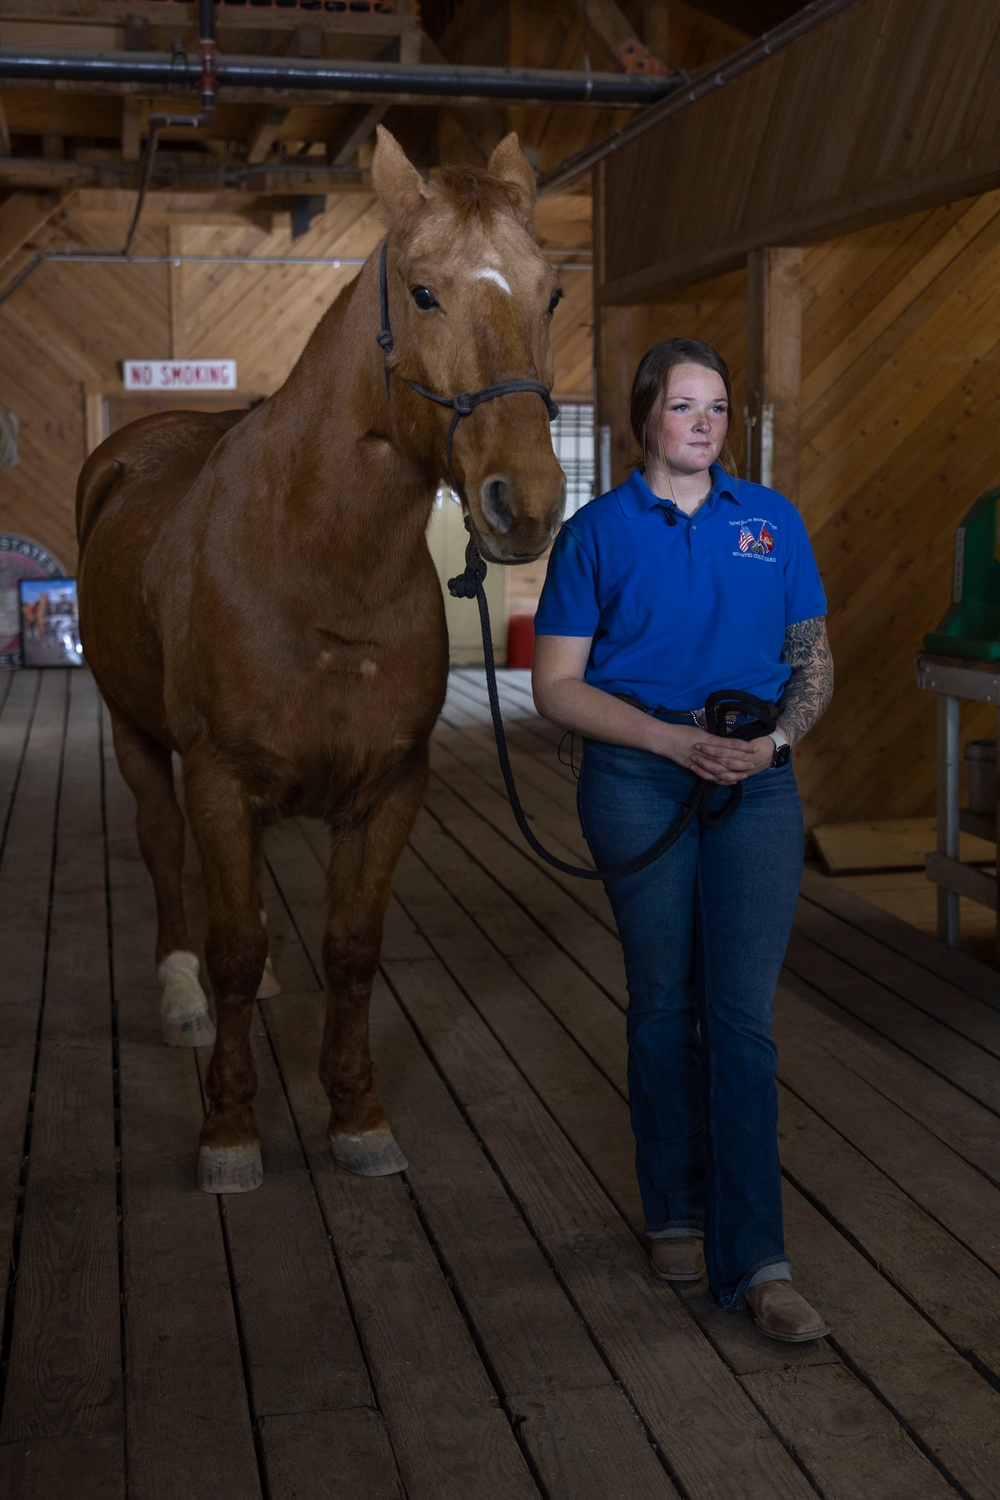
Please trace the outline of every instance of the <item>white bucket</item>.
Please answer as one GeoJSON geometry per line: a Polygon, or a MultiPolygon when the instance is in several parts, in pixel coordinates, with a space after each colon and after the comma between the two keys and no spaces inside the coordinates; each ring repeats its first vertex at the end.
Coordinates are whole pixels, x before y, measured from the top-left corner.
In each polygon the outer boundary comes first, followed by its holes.
{"type": "Polygon", "coordinates": [[[997,802],[997,742],[993,740],[966,741],[965,752],[969,797],[969,807],[972,812],[989,815],[995,813],[997,802]]]}

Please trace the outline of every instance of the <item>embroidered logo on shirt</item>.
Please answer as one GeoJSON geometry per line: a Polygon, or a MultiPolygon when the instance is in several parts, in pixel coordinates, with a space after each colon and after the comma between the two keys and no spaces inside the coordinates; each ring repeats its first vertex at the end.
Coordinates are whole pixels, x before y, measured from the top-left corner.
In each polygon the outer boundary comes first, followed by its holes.
{"type": "Polygon", "coordinates": [[[739,555],[761,557],[774,561],[769,555],[774,551],[775,541],[773,533],[767,522],[762,517],[754,517],[744,521],[729,523],[740,526],[738,541],[739,555]],[[752,527],[756,527],[759,521],[759,531],[755,533],[752,527]]]}
{"type": "Polygon", "coordinates": [[[766,556],[770,552],[774,552],[774,538],[768,530],[768,522],[763,519],[760,523],[760,531],[755,535],[743,523],[739,523],[739,550],[744,553],[751,552],[755,556],[766,556]]]}

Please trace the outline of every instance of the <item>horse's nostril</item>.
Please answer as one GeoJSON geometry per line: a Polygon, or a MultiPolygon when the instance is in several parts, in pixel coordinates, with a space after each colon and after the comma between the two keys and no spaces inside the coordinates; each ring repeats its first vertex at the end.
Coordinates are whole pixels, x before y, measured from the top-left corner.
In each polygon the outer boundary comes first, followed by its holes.
{"type": "Polygon", "coordinates": [[[484,517],[493,530],[501,534],[506,534],[512,523],[512,515],[508,499],[507,483],[501,478],[494,477],[485,481],[481,488],[481,498],[484,517]]]}

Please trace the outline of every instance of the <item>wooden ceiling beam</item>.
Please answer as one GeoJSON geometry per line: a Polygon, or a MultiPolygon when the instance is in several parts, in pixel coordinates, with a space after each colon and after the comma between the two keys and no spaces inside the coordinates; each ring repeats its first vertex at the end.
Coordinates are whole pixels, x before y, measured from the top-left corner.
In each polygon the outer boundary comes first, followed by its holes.
{"type": "MultiPolygon", "coordinates": [[[[216,162],[207,155],[193,163],[191,153],[157,151],[157,171],[174,175],[168,189],[161,181],[158,190],[200,195],[226,191],[260,197],[362,191],[361,176],[330,171],[323,160],[312,159],[298,163],[306,169],[289,172],[277,163],[263,169],[259,167],[241,177],[241,163],[216,162]],[[191,173],[197,171],[200,175],[192,180],[191,173]]],[[[133,189],[138,175],[123,176],[120,155],[94,151],[73,160],[55,161],[22,158],[10,159],[0,165],[0,189],[133,189]]]]}
{"type": "MultiPolygon", "coordinates": [[[[355,107],[337,135],[327,143],[326,162],[331,167],[351,166],[357,159],[359,152],[371,136],[392,105],[392,101],[388,98],[381,103],[355,107]]],[[[419,31],[401,35],[398,42],[398,61],[406,63],[415,63],[421,61],[424,39],[419,31]]]]}
{"type": "Polygon", "coordinates": [[[652,54],[614,0],[573,0],[573,4],[588,26],[606,46],[617,65],[627,72],[652,73],[667,73],[666,63],[652,54]]]}
{"type": "MultiPolygon", "coordinates": [[[[152,5],[143,0],[25,0],[0,0],[0,31],[7,46],[85,47],[115,48],[125,45],[125,27],[138,25],[148,36],[151,50],[169,50],[176,36],[191,51],[198,50],[198,6],[152,5]]],[[[216,34],[219,47],[231,52],[271,50],[287,51],[281,39],[299,32],[304,24],[317,29],[328,42],[332,52],[343,52],[345,43],[363,48],[373,40],[382,45],[391,39],[420,28],[418,17],[410,10],[392,14],[323,11],[308,13],[286,8],[228,7],[219,5],[216,12],[216,34]]]]}
{"type": "MultiPolygon", "coordinates": [[[[144,203],[143,224],[180,227],[210,225],[219,227],[248,225],[270,231],[276,214],[285,211],[283,205],[270,198],[264,198],[238,191],[223,191],[200,193],[176,193],[150,190],[144,203]]],[[[83,188],[72,199],[71,218],[99,219],[113,217],[131,216],[136,202],[136,190],[118,188],[83,188]]]]}
{"type": "Polygon", "coordinates": [[[386,103],[355,107],[340,130],[328,143],[326,158],[328,166],[339,167],[351,165],[356,161],[359,150],[370,137],[390,106],[386,103]]]}
{"type": "Polygon", "coordinates": [[[266,160],[289,113],[289,109],[273,106],[264,110],[253,127],[248,138],[246,159],[249,164],[259,164],[266,160]]]}
{"type": "Polygon", "coordinates": [[[46,194],[15,192],[0,205],[0,271],[18,253],[35,234],[39,232],[60,208],[65,200],[65,194],[46,194]]]}

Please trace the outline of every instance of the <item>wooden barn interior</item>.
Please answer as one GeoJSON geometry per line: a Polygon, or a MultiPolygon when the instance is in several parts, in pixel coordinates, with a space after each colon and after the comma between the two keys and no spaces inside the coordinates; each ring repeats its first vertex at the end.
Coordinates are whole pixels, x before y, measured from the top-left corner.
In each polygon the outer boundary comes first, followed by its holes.
{"type": "MultiPolygon", "coordinates": [[[[251,407],[280,389],[321,316],[385,232],[369,173],[376,125],[388,127],[423,173],[461,161],[477,165],[514,129],[539,180],[535,232],[566,293],[553,323],[556,398],[582,500],[627,478],[634,459],[627,403],[635,362],[656,339],[684,333],[721,349],[734,375],[739,473],[787,494],[806,523],[824,582],[838,686],[830,710],[794,756],[811,853],[776,1006],[786,1222],[796,1279],[834,1331],[816,1344],[770,1346],[698,1285],[678,1290],[649,1277],[628,1125],[621,949],[604,891],[537,864],[514,826],[495,752],[474,605],[447,599],[453,663],[424,809],[396,874],[372,1016],[377,1078],[410,1170],[384,1179],[351,1178],[330,1160],[316,1059],[322,1008],[325,829],[299,817],[267,830],[264,897],[278,994],[260,1002],[252,1031],[266,1182],[243,1197],[199,1193],[193,1163],[209,1050],[161,1044],[152,897],[96,683],[85,668],[0,669],[0,1241],[10,1249],[0,1364],[0,1496],[31,1500],[611,1500],[638,1494],[682,1500],[925,1500],[1000,1497],[1000,986],[997,974],[997,812],[969,805],[960,745],[997,737],[1000,668],[925,653],[952,598],[955,535],[978,496],[1000,485],[1000,8],[988,0],[215,0],[215,98],[198,114],[199,5],[193,0],[0,0],[0,440],[0,570],[20,538],[76,576],[75,487],[82,463],[107,436],[155,409],[251,407]],[[128,361],[191,366],[235,360],[236,387],[206,394],[125,390],[128,361]]],[[[508,622],[531,619],[546,561],[491,572],[488,582],[512,764],[531,826],[565,860],[587,859],[560,731],[537,716],[508,622]]],[[[427,535],[442,582],[462,565],[462,512],[444,493],[427,535]]],[[[197,923],[205,906],[193,853],[186,895],[197,923]]],[[[0,652],[20,626],[0,600],[0,652]]]]}

